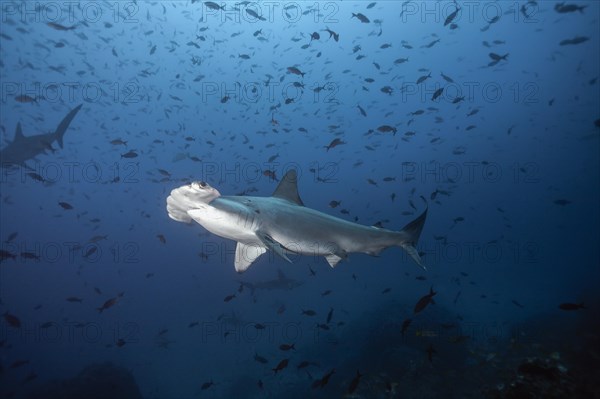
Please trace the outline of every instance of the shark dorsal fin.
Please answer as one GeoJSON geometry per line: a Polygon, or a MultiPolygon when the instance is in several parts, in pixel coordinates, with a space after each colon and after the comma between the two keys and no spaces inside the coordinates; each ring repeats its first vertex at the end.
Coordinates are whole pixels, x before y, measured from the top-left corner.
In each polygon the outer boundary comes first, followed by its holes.
{"type": "Polygon", "coordinates": [[[22,132],[22,131],[20,123],[19,121],[17,124],[14,141],[19,141],[25,138],[22,132]]]}
{"type": "Polygon", "coordinates": [[[302,201],[299,196],[297,186],[297,175],[296,171],[292,169],[288,171],[282,179],[274,192],[272,196],[275,197],[287,200],[296,204],[303,206],[304,205],[302,201]]]}

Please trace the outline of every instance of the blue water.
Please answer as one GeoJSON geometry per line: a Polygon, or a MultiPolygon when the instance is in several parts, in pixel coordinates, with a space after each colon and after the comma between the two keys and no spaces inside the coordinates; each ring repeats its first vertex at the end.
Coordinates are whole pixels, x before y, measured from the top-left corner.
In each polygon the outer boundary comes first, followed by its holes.
{"type": "Polygon", "coordinates": [[[55,142],[25,166],[3,165],[0,186],[0,235],[3,257],[0,266],[0,396],[37,398],[40,392],[60,392],[53,381],[69,380],[72,397],[81,397],[83,388],[72,378],[103,363],[108,369],[94,397],[164,398],[230,397],[504,397],[526,358],[538,360],[564,376],[546,381],[556,392],[598,394],[598,386],[581,382],[597,371],[600,197],[598,3],[535,2],[302,2],[218,3],[220,10],[205,2],[1,2],[1,149],[12,143],[19,121],[26,137],[53,132],[69,110],[84,104],[65,133],[63,149],[55,142]],[[287,170],[297,169],[300,195],[306,206],[347,220],[399,230],[425,210],[425,198],[430,209],[418,246],[428,270],[421,270],[401,248],[389,248],[376,257],[355,253],[332,269],[322,257],[291,255],[292,265],[269,251],[241,275],[233,269],[235,242],[212,235],[195,223],[189,226],[168,218],[165,201],[171,190],[195,180],[204,180],[225,195],[270,196],[287,170]],[[277,280],[279,271],[299,285],[289,289],[260,289],[260,283],[277,280]],[[414,306],[432,288],[437,293],[423,311],[414,314],[414,306]],[[584,304],[585,309],[561,310],[564,304],[584,304]],[[135,390],[116,382],[124,373],[135,390]],[[272,371],[285,358],[290,363],[279,372],[272,371]]]}

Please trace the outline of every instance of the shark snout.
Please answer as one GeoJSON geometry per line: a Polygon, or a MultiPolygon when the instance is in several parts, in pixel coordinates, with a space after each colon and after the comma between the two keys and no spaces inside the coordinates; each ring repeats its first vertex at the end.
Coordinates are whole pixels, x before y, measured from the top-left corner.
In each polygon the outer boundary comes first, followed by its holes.
{"type": "Polygon", "coordinates": [[[216,198],[220,196],[219,192],[205,182],[201,181],[196,181],[188,185],[182,186],[171,191],[171,193],[167,199],[167,210],[170,217],[177,221],[189,223],[192,219],[187,212],[193,209],[197,209],[209,203],[216,198]]]}

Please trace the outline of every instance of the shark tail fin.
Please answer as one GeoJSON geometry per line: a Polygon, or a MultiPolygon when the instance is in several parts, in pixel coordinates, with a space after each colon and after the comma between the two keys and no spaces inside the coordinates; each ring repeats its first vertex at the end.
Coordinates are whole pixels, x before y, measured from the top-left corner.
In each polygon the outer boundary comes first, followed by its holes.
{"type": "Polygon", "coordinates": [[[73,119],[81,108],[83,104],[80,104],[68,113],[63,119],[57,128],[55,132],[55,138],[61,148],[63,148],[63,138],[66,131],[73,119]]]}
{"type": "Polygon", "coordinates": [[[404,249],[412,258],[416,263],[424,269],[426,269],[425,265],[422,260],[417,249],[415,247],[418,241],[426,219],[428,208],[427,203],[424,197],[421,197],[426,204],[425,210],[415,219],[406,225],[399,233],[401,236],[400,241],[398,245],[404,249]]]}

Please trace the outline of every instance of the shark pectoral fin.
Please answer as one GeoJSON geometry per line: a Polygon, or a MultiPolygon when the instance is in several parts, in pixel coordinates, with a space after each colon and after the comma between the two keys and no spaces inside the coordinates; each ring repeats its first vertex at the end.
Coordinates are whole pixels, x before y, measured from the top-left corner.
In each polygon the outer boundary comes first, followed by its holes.
{"type": "Polygon", "coordinates": [[[253,244],[245,244],[241,242],[237,243],[235,258],[235,268],[236,272],[241,273],[247,270],[254,261],[261,255],[266,252],[266,248],[262,246],[257,243],[253,244]]]}
{"type": "Polygon", "coordinates": [[[327,261],[332,268],[336,267],[336,266],[342,258],[340,256],[333,254],[330,255],[326,255],[325,257],[327,261]]]}
{"type": "Polygon", "coordinates": [[[265,233],[256,232],[256,234],[263,244],[270,250],[274,252],[290,263],[293,263],[287,256],[285,252],[286,250],[284,246],[265,233]]]}

